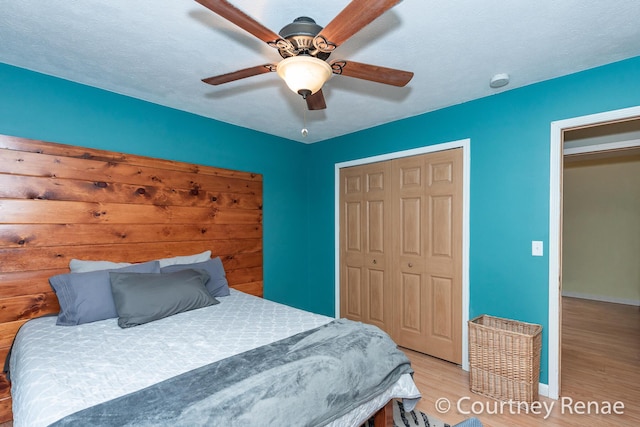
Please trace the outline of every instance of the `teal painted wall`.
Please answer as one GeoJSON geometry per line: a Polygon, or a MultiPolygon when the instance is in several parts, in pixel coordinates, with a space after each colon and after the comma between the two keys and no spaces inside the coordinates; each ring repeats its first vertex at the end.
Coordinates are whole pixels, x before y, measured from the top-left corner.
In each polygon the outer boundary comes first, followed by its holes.
{"type": "Polygon", "coordinates": [[[264,183],[264,290],[266,298],[307,309],[304,278],[307,270],[307,256],[300,248],[307,246],[303,231],[306,227],[306,189],[304,160],[307,147],[301,144],[142,101],[6,65],[0,63],[0,134],[4,134],[55,142],[247,171],[263,174],[264,183]]]}
{"type": "Polygon", "coordinates": [[[6,65],[0,64],[0,133],[44,140],[256,172],[264,175],[264,220],[265,294],[267,298],[320,313],[334,315],[334,164],[345,161],[466,138],[471,138],[470,265],[470,317],[484,313],[538,323],[545,327],[541,380],[547,382],[546,330],[548,315],[549,146],[551,121],[640,105],[640,57],[488,97],[315,144],[305,145],[6,65]],[[530,257],[531,239],[545,242],[545,257],[530,257]]]}
{"type": "Polygon", "coordinates": [[[633,106],[640,105],[640,56],[632,59],[503,93],[311,145],[307,153],[309,173],[309,248],[310,266],[308,283],[309,297],[322,312],[332,312],[334,304],[334,164],[356,159],[467,138],[471,139],[470,215],[470,319],[483,313],[541,324],[544,328],[541,375],[541,382],[547,383],[546,328],[548,324],[548,277],[550,122],[558,120],[633,106]],[[545,257],[531,257],[531,240],[543,240],[545,249],[545,257]]]}

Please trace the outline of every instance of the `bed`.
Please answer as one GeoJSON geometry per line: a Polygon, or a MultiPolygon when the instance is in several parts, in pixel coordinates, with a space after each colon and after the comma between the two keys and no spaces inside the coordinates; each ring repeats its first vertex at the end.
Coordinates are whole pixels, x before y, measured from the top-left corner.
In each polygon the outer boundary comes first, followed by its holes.
{"type": "MultiPolygon", "coordinates": [[[[16,350],[12,356],[12,369],[15,427],[28,426],[32,427],[45,426],[74,412],[140,389],[210,363],[328,323],[332,319],[273,303],[233,290],[230,296],[220,298],[219,305],[187,312],[131,329],[120,329],[114,319],[68,328],[56,326],[54,317],[47,317],[28,322],[16,339],[16,350]],[[56,366],[56,370],[46,369],[47,366],[56,366]],[[189,342],[189,346],[177,345],[189,342]]],[[[392,398],[404,396],[418,398],[418,393],[408,374],[379,395],[329,424],[336,426],[359,426],[392,398]]],[[[223,425],[284,425],[277,418],[271,422],[256,423],[253,414],[246,414],[247,424],[229,422],[223,425]]],[[[313,402],[301,398],[297,412],[314,406],[313,402]]],[[[288,408],[284,399],[273,403],[281,414],[288,408]]],[[[298,418],[292,418],[290,425],[297,425],[298,418]]]]}
{"type": "MultiPolygon", "coordinates": [[[[11,419],[13,405],[15,427],[48,425],[87,408],[96,408],[159,384],[166,384],[207,366],[220,366],[239,354],[243,355],[286,342],[296,346],[294,339],[307,340],[340,321],[262,299],[262,176],[255,174],[0,135],[0,251],[4,261],[0,267],[0,303],[5,308],[0,315],[0,355],[6,356],[18,331],[11,357],[11,380],[0,378],[0,421],[11,419]],[[118,324],[123,317],[93,320],[76,326],[57,326],[61,302],[49,283],[49,278],[68,275],[71,260],[103,260],[139,264],[191,254],[208,252],[220,263],[230,294],[216,297],[217,303],[178,312],[128,328],[118,324]],[[135,342],[136,347],[123,344],[135,342]]],[[[410,406],[420,395],[408,372],[403,372],[398,378],[356,406],[333,416],[328,425],[358,425],[375,413],[380,426],[389,422],[389,400],[403,397],[410,406]]],[[[285,404],[303,407],[305,400],[285,404]]],[[[125,282],[133,273],[119,273],[125,282]]],[[[204,284],[208,278],[188,277],[204,284]]],[[[184,268],[191,273],[203,270],[184,268]]]]}

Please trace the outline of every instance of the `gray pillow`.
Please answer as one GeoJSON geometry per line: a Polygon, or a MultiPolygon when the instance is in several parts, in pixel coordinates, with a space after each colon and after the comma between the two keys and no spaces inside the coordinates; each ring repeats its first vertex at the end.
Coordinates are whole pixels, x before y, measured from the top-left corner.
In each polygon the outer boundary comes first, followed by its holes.
{"type": "Polygon", "coordinates": [[[196,269],[189,269],[171,273],[159,274],[146,274],[111,272],[110,274],[113,297],[118,315],[118,324],[122,329],[135,326],[187,311],[220,303],[210,295],[204,285],[209,277],[207,271],[196,269]]]}
{"type": "Polygon", "coordinates": [[[167,273],[179,271],[187,269],[203,269],[209,274],[210,278],[205,284],[206,288],[213,297],[219,297],[231,295],[230,294],[228,283],[224,269],[220,258],[218,257],[200,263],[171,265],[172,266],[161,267],[161,273],[167,273]]]}
{"type": "Polygon", "coordinates": [[[112,296],[109,272],[114,271],[141,273],[160,273],[159,261],[154,261],[128,266],[123,268],[80,273],[70,273],[50,277],[49,282],[57,296],[60,306],[60,310],[57,320],[57,325],[67,326],[78,325],[95,321],[118,317],[112,296]]]}

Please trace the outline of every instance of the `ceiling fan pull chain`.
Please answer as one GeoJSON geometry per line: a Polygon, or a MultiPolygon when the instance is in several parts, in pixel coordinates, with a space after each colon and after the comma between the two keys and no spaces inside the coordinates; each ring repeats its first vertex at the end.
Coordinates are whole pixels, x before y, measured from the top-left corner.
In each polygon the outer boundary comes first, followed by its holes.
{"type": "Polygon", "coordinates": [[[307,109],[303,107],[303,127],[301,131],[302,137],[305,138],[308,134],[308,130],[306,126],[306,113],[307,109]]]}

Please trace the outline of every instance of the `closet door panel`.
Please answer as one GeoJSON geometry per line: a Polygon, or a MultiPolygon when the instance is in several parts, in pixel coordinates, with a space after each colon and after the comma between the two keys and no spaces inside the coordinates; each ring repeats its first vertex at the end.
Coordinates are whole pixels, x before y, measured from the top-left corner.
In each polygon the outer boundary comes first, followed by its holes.
{"type": "Polygon", "coordinates": [[[429,298],[428,307],[429,313],[425,341],[431,355],[457,363],[462,362],[462,184],[462,148],[428,154],[425,165],[428,179],[428,214],[425,219],[428,230],[426,241],[425,262],[428,267],[425,271],[429,298]]]}
{"type": "Polygon", "coordinates": [[[394,190],[394,222],[399,230],[400,241],[398,245],[395,279],[402,287],[402,296],[396,299],[399,326],[396,339],[400,345],[457,363],[461,363],[461,251],[462,165],[462,150],[451,150],[393,160],[394,190]]]}
{"type": "Polygon", "coordinates": [[[422,256],[422,247],[421,243],[422,225],[421,219],[422,203],[422,198],[409,196],[400,199],[400,250],[401,256],[413,256],[418,257],[422,256]]]}
{"type": "Polygon", "coordinates": [[[345,223],[346,247],[348,253],[360,253],[362,241],[361,234],[361,202],[347,202],[345,205],[346,215],[347,217],[345,223]]]}
{"type": "Polygon", "coordinates": [[[398,320],[397,333],[396,341],[402,346],[424,352],[423,346],[421,344],[421,337],[424,333],[424,314],[422,308],[423,293],[425,289],[422,283],[422,278],[420,274],[402,273],[400,276],[400,289],[397,291],[401,299],[400,304],[396,307],[398,320]]]}
{"type": "Polygon", "coordinates": [[[440,338],[446,341],[454,339],[451,318],[454,311],[451,305],[453,300],[452,296],[453,290],[453,283],[451,279],[446,277],[438,277],[432,275],[429,280],[430,290],[430,296],[434,303],[433,308],[430,314],[430,335],[435,338],[440,338]]]}
{"type": "Polygon", "coordinates": [[[430,225],[431,237],[431,250],[432,256],[444,257],[451,259],[453,255],[452,250],[453,242],[452,218],[453,208],[453,201],[450,195],[430,197],[429,203],[431,212],[430,215],[431,221],[430,225]]]}
{"type": "Polygon", "coordinates": [[[385,250],[384,222],[385,216],[385,203],[383,198],[379,200],[375,200],[367,201],[366,233],[367,247],[367,252],[374,256],[384,254],[385,250]]]}
{"type": "Polygon", "coordinates": [[[362,229],[362,223],[364,207],[364,184],[362,172],[350,170],[344,170],[340,176],[341,181],[340,234],[341,265],[340,272],[340,315],[356,321],[365,321],[365,312],[363,303],[366,286],[364,278],[364,253],[362,229]]]}
{"type": "Polygon", "coordinates": [[[369,288],[368,309],[371,322],[384,323],[386,319],[385,318],[385,271],[379,270],[369,269],[369,288]]]}
{"type": "Polygon", "coordinates": [[[394,275],[394,283],[400,287],[395,304],[398,326],[396,339],[399,345],[422,352],[428,353],[425,340],[428,313],[424,308],[428,301],[428,287],[425,281],[425,235],[428,231],[425,219],[427,212],[427,195],[425,191],[427,185],[425,163],[423,156],[415,156],[392,161],[393,175],[395,179],[393,200],[394,212],[393,226],[397,231],[397,248],[395,253],[396,259],[394,275]]]}
{"type": "Polygon", "coordinates": [[[391,327],[392,307],[389,301],[391,295],[388,270],[390,249],[390,233],[386,225],[389,220],[388,196],[390,163],[375,163],[367,165],[341,169],[340,176],[342,186],[341,201],[341,261],[341,316],[375,325],[392,335],[391,327]]]}
{"type": "Polygon", "coordinates": [[[367,278],[367,287],[364,295],[365,315],[363,322],[375,325],[392,335],[392,307],[388,302],[391,294],[389,276],[391,246],[390,248],[391,237],[388,226],[390,212],[389,211],[390,165],[386,162],[380,162],[357,167],[362,170],[365,186],[363,197],[366,208],[363,223],[363,235],[365,243],[364,267],[367,278]]]}
{"type": "Polygon", "coordinates": [[[359,320],[363,318],[362,298],[363,300],[362,291],[363,286],[362,279],[362,269],[355,267],[346,267],[346,280],[343,282],[346,289],[344,301],[341,300],[346,308],[343,311],[343,316],[355,320],[359,320]]]}

